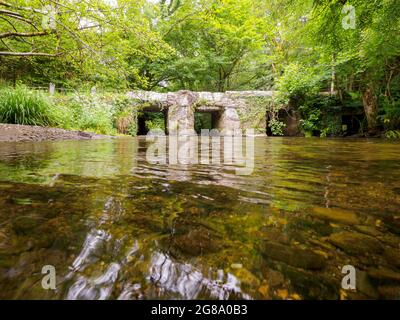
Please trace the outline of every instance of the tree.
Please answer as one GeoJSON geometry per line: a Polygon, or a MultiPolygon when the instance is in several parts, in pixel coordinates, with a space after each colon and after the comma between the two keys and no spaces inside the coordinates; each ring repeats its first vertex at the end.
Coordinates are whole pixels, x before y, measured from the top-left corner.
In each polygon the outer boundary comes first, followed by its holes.
{"type": "Polygon", "coordinates": [[[14,74],[6,68],[15,65],[16,59],[23,59],[26,72],[39,77],[38,73],[47,69],[53,73],[50,77],[43,72],[40,77],[47,80],[63,81],[69,79],[77,84],[78,81],[108,83],[112,86],[121,86],[131,78],[138,82],[141,80],[136,69],[129,64],[130,57],[151,57],[162,55],[167,48],[157,34],[151,31],[147,20],[141,13],[145,1],[134,2],[123,0],[116,2],[99,0],[77,1],[55,0],[9,0],[0,2],[0,58],[4,62],[0,69],[5,68],[2,74],[14,74]]]}
{"type": "Polygon", "coordinates": [[[283,103],[294,97],[301,102],[319,90],[337,93],[343,105],[349,94],[362,103],[370,132],[376,130],[381,124],[383,106],[398,110],[400,75],[400,41],[398,36],[400,27],[400,3],[396,0],[269,0],[141,0],[137,1],[123,0],[0,0],[0,77],[15,83],[20,80],[37,85],[53,82],[72,87],[99,85],[115,88],[138,88],[146,90],[178,90],[183,89],[210,91],[261,89],[280,90],[283,103]]]}
{"type": "Polygon", "coordinates": [[[183,0],[175,3],[174,10],[165,14],[164,3],[149,6],[148,17],[153,23],[153,30],[157,31],[168,45],[175,50],[173,54],[166,57],[162,60],[152,61],[147,60],[142,62],[141,75],[147,77],[149,85],[148,89],[154,88],[161,82],[169,81],[169,90],[179,89],[222,91],[241,88],[258,77],[253,74],[258,74],[259,66],[263,63],[262,58],[266,56],[262,54],[264,17],[258,12],[257,1],[247,0],[236,1],[228,0],[205,0],[199,1],[183,0]]]}
{"type": "Polygon", "coordinates": [[[315,32],[315,40],[323,44],[325,48],[331,52],[336,59],[335,64],[338,70],[338,77],[344,78],[345,82],[349,81],[356,82],[361,93],[369,131],[377,131],[378,102],[379,95],[389,87],[394,75],[399,73],[400,43],[398,36],[400,29],[400,3],[395,0],[371,1],[354,0],[346,2],[349,10],[343,10],[344,2],[336,0],[327,1],[315,0],[313,13],[315,32]],[[346,28],[343,24],[344,12],[348,14],[353,9],[355,21],[354,28],[346,28]]]}

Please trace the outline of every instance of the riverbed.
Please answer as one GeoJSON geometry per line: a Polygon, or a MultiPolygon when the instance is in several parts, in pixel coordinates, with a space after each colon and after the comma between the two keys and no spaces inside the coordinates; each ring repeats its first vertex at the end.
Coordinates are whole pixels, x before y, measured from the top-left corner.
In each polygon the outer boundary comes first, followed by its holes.
{"type": "Polygon", "coordinates": [[[259,137],[255,139],[254,169],[250,175],[238,175],[233,164],[179,164],[149,163],[146,154],[149,145],[144,138],[121,138],[112,140],[0,143],[0,299],[310,299],[387,299],[400,298],[400,144],[396,142],[363,139],[275,138],[259,137]],[[57,274],[57,290],[45,290],[42,286],[42,268],[46,265],[54,266],[57,274]],[[357,269],[357,290],[347,290],[342,287],[342,268],[349,265],[357,269]]]}

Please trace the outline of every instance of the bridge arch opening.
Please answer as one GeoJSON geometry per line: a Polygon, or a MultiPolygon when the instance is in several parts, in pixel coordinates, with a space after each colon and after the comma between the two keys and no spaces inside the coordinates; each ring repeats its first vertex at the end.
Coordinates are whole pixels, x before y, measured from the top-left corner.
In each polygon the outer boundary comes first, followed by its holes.
{"type": "Polygon", "coordinates": [[[165,111],[154,109],[144,109],[138,113],[137,120],[137,135],[140,136],[147,135],[150,130],[156,129],[160,129],[167,133],[167,111],[165,111]]]}
{"type": "Polygon", "coordinates": [[[197,134],[201,134],[201,130],[204,129],[210,130],[214,129],[218,129],[218,125],[220,117],[221,117],[221,112],[217,111],[196,111],[194,115],[194,128],[197,134]]]}

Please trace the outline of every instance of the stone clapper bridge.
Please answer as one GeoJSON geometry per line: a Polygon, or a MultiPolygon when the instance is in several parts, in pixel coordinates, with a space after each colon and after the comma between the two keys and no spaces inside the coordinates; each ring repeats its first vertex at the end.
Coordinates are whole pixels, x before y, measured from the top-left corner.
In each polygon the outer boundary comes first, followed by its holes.
{"type": "Polygon", "coordinates": [[[212,129],[216,129],[223,133],[230,133],[236,130],[242,130],[244,135],[247,129],[254,129],[254,133],[258,135],[266,135],[266,105],[261,107],[250,102],[254,99],[272,99],[274,91],[228,91],[223,93],[215,92],[194,92],[185,90],[172,93],[161,93],[145,91],[132,91],[128,93],[128,97],[137,105],[142,105],[141,111],[146,112],[162,112],[164,115],[166,134],[181,134],[181,132],[194,132],[195,112],[204,113],[210,113],[212,121],[212,129]]]}

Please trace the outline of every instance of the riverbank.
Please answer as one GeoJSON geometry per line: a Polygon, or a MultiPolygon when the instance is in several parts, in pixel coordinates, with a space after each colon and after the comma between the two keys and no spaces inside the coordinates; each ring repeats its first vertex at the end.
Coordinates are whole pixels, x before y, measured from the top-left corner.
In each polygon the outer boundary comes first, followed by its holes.
{"type": "Polygon", "coordinates": [[[87,132],[77,131],[73,131],[56,128],[52,128],[37,126],[18,125],[12,124],[0,124],[0,142],[9,142],[40,141],[74,140],[90,140],[110,138],[110,136],[103,135],[87,132]]]}

